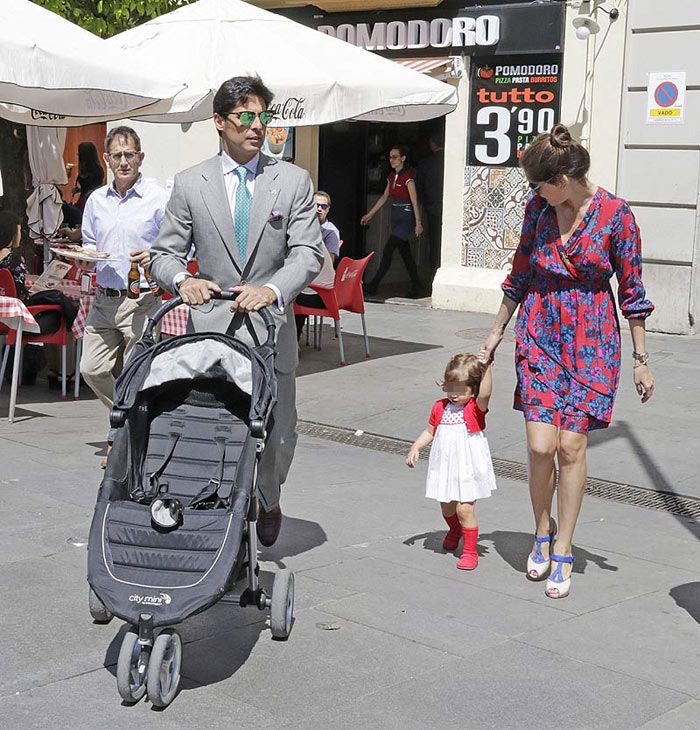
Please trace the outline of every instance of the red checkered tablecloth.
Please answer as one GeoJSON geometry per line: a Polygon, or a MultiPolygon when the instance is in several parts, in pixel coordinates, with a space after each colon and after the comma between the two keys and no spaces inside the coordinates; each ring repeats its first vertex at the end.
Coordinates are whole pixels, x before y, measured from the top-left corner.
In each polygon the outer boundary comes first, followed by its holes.
{"type": "Polygon", "coordinates": [[[13,297],[0,296],[0,321],[11,329],[17,329],[20,319],[23,324],[23,329],[28,332],[36,333],[40,332],[38,323],[21,300],[13,297]]]}
{"type": "MultiPolygon", "coordinates": [[[[182,304],[169,312],[164,316],[161,322],[161,334],[172,336],[179,336],[185,334],[189,315],[189,306],[182,304]]],[[[74,337],[79,338],[83,337],[88,315],[94,301],[94,295],[81,295],[80,300],[80,305],[78,314],[73,324],[72,330],[74,337]]]]}

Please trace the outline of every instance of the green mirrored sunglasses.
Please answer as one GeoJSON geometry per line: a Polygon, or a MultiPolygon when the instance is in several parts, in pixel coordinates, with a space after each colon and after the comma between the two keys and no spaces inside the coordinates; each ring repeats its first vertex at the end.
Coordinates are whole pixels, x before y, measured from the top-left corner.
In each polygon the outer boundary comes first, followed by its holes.
{"type": "Polygon", "coordinates": [[[225,115],[227,117],[231,115],[236,116],[242,125],[247,126],[252,125],[256,117],[259,117],[260,121],[263,126],[267,126],[274,118],[274,113],[266,110],[258,113],[253,111],[231,112],[225,115]]]}

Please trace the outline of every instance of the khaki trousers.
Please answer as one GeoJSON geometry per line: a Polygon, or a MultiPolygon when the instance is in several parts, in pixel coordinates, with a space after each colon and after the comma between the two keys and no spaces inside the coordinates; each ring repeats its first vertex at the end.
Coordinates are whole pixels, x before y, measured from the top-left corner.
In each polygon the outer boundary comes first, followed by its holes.
{"type": "Polygon", "coordinates": [[[125,363],[135,344],[141,337],[148,319],[160,305],[161,299],[148,292],[144,293],[136,300],[127,298],[125,294],[120,297],[109,297],[98,290],[93,306],[88,316],[82,344],[81,373],[86,382],[100,400],[107,408],[111,409],[113,402],[115,379],[113,372],[120,353],[125,363]]]}

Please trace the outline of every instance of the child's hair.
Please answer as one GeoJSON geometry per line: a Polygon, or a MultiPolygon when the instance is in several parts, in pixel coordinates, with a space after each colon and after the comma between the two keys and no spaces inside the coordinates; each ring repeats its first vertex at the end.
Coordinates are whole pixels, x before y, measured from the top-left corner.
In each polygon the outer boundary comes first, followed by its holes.
{"type": "Polygon", "coordinates": [[[443,386],[447,383],[465,382],[469,386],[475,398],[478,396],[480,384],[482,379],[483,373],[477,356],[470,353],[461,353],[453,356],[446,367],[443,378],[439,385],[443,386]]]}

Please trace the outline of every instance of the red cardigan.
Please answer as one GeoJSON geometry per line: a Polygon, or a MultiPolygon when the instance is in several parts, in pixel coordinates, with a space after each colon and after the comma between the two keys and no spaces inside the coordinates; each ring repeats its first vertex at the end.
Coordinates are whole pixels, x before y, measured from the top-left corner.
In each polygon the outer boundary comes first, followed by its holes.
{"type": "MultiPolygon", "coordinates": [[[[486,426],[485,421],[485,416],[486,412],[481,410],[477,403],[476,398],[472,398],[464,405],[464,418],[466,427],[469,432],[479,432],[485,430],[486,426]]],[[[429,424],[435,428],[439,427],[445,408],[449,401],[445,398],[437,401],[432,408],[429,419],[429,424]]]]}

